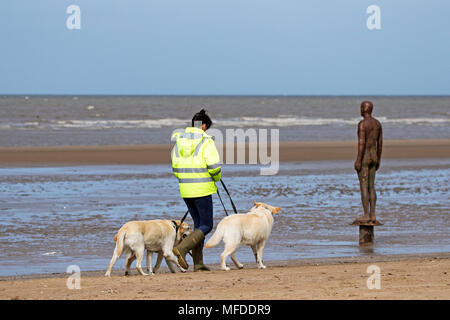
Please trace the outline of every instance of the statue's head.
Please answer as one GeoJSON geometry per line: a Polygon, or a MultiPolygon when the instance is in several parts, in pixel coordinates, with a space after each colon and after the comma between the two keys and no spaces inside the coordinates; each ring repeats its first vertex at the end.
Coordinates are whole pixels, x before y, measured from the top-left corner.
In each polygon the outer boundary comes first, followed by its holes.
{"type": "Polygon", "coordinates": [[[366,114],[371,115],[372,113],[373,107],[373,103],[370,101],[363,101],[361,104],[360,110],[361,112],[361,116],[365,116],[363,115],[366,114]]]}

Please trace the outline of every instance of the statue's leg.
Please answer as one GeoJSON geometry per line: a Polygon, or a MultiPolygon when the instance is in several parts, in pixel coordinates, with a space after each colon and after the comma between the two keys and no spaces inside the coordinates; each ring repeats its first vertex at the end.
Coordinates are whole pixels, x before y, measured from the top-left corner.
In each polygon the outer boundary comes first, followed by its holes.
{"type": "Polygon", "coordinates": [[[372,167],[371,165],[369,169],[368,182],[369,194],[370,200],[369,198],[370,206],[370,221],[375,222],[376,220],[375,213],[375,209],[377,197],[375,187],[374,185],[375,181],[376,168],[374,164],[372,167]]]}
{"type": "Polygon", "coordinates": [[[358,172],[358,176],[360,183],[360,187],[362,204],[364,212],[364,215],[357,220],[364,221],[369,221],[370,218],[369,213],[369,184],[368,186],[369,180],[369,170],[368,166],[363,164],[363,165],[359,173],[358,172]]]}

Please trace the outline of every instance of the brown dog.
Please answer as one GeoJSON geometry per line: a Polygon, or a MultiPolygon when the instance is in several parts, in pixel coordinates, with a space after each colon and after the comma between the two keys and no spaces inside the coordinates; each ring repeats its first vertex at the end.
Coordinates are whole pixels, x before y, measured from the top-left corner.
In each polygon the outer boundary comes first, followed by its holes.
{"type": "MultiPolygon", "coordinates": [[[[145,251],[146,249],[148,255],[152,255],[153,251],[162,254],[161,258],[158,256],[157,266],[158,268],[163,256],[166,260],[169,267],[173,272],[170,263],[175,263],[181,272],[187,271],[179,265],[178,260],[172,251],[174,245],[178,242],[182,240],[183,236],[190,233],[190,228],[187,223],[183,223],[179,220],[150,220],[148,221],[131,221],[126,223],[122,226],[114,237],[116,244],[115,249],[107,270],[105,276],[109,277],[113,266],[122,253],[126,252],[126,268],[125,275],[129,274],[131,264],[136,258],[136,268],[141,275],[149,275],[143,271],[141,266],[145,251]]],[[[148,269],[151,270],[151,259],[147,256],[148,269]]]]}

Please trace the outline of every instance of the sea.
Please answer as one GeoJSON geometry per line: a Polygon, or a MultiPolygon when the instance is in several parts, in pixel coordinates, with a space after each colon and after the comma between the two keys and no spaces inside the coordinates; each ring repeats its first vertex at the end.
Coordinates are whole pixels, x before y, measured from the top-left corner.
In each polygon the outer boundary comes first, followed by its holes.
{"type": "Polygon", "coordinates": [[[0,147],[86,145],[169,144],[172,131],[177,128],[183,128],[189,125],[194,114],[203,108],[207,110],[214,123],[212,127],[221,130],[228,128],[279,128],[281,141],[319,141],[354,140],[356,136],[356,126],[360,118],[360,105],[363,100],[371,100],[374,104],[373,116],[382,121],[385,139],[445,139],[450,137],[450,97],[227,97],[157,97],[63,96],[0,96],[0,147]]]}

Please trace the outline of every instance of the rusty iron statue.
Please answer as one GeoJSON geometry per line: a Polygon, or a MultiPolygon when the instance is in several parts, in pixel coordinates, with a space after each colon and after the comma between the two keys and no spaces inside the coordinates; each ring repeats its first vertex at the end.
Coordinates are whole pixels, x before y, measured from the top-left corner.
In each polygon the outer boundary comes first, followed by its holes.
{"type": "Polygon", "coordinates": [[[357,172],[360,185],[361,197],[364,214],[355,221],[364,224],[378,225],[375,215],[375,209],[377,197],[374,184],[375,180],[375,175],[380,166],[383,142],[382,127],[379,121],[372,116],[373,104],[369,101],[363,101],[360,108],[362,119],[358,125],[358,152],[354,167],[357,172]]]}

